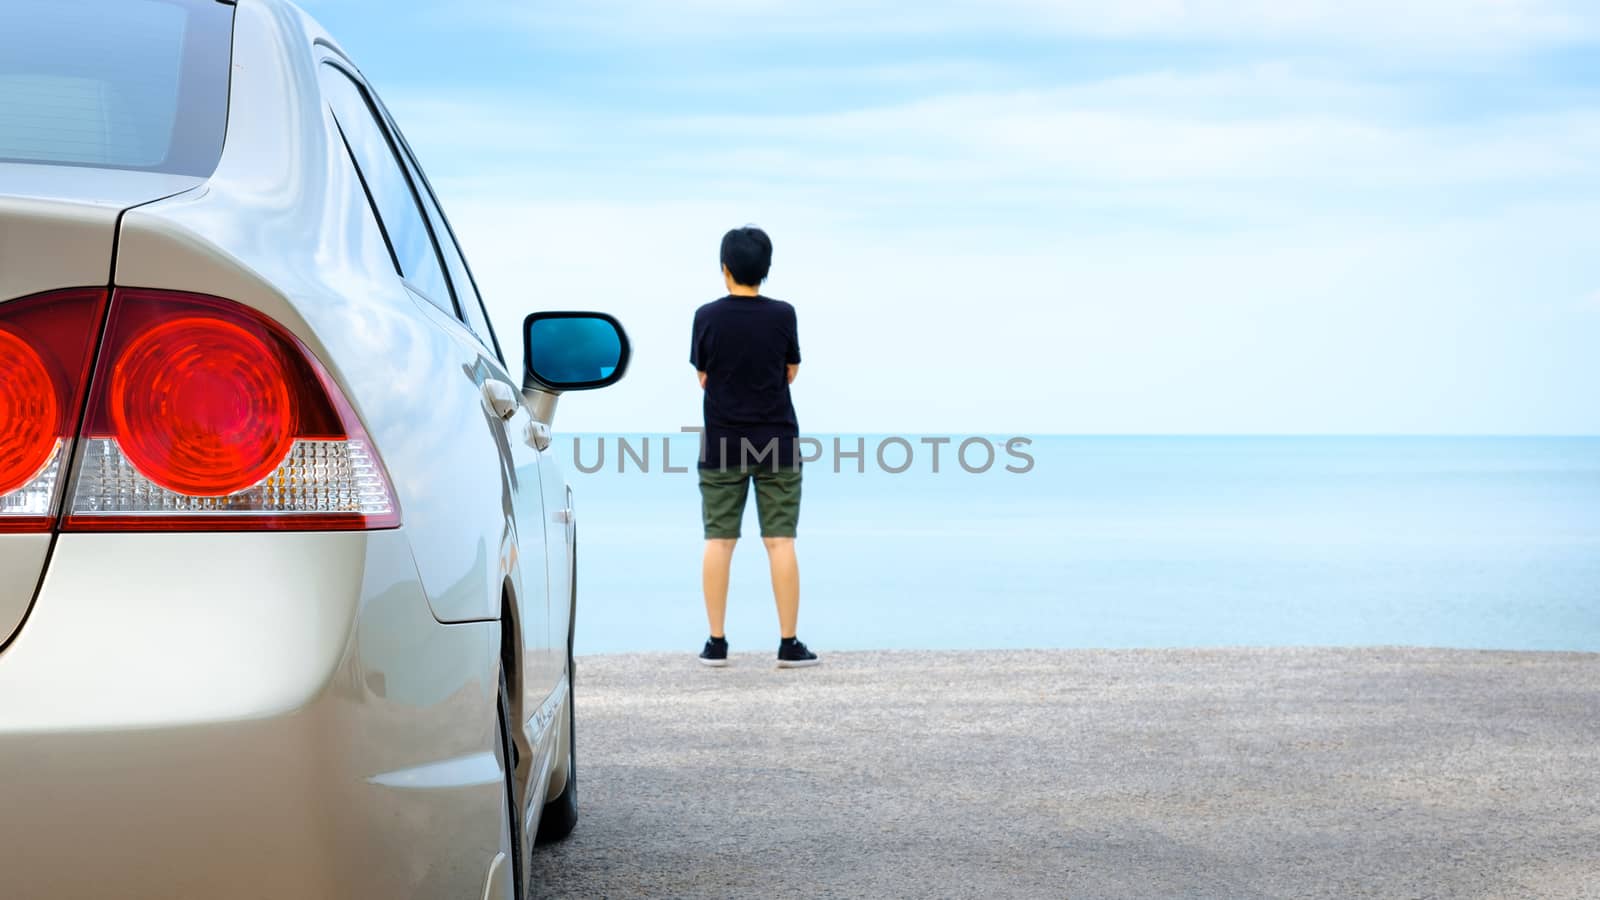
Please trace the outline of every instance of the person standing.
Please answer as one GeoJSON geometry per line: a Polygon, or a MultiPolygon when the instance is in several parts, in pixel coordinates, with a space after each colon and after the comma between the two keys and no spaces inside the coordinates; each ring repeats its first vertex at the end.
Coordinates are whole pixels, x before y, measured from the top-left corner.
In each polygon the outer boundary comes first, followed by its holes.
{"type": "Polygon", "coordinates": [[[721,243],[721,264],[727,295],[695,310],[691,359],[703,390],[704,427],[699,465],[699,481],[706,543],[702,569],[703,588],[710,635],[698,659],[709,667],[728,665],[728,644],[724,630],[731,562],[750,488],[754,485],[761,535],[767,551],[780,630],[777,664],[782,669],[815,665],[821,661],[798,639],[799,575],[795,546],[801,491],[801,465],[798,455],[798,425],[790,390],[801,363],[794,306],[762,295],[760,289],[770,270],[773,243],[763,230],[749,226],[727,232],[721,243]]]}

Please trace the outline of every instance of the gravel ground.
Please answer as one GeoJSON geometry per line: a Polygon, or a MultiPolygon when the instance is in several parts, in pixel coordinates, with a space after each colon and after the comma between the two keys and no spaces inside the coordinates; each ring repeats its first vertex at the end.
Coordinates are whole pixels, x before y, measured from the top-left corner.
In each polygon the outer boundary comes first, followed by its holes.
{"type": "Polygon", "coordinates": [[[729,670],[702,669],[689,655],[581,657],[577,667],[581,819],[570,840],[537,853],[530,870],[547,897],[1283,897],[1600,898],[1600,656],[1398,649],[1268,650],[837,653],[812,670],[774,670],[769,656],[736,656],[729,670]]]}

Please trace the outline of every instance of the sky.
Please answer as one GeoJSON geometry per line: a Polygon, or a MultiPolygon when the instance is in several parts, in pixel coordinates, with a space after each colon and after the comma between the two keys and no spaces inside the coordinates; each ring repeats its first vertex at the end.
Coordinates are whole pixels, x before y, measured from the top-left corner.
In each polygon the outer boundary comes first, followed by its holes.
{"type": "Polygon", "coordinates": [[[794,397],[806,432],[1001,434],[1600,434],[1600,4],[1582,0],[933,0],[912,4],[874,0],[585,0],[581,2],[305,0],[377,88],[421,158],[458,232],[513,365],[520,363],[520,317],[538,309],[605,309],[626,323],[636,351],[628,378],[612,389],[564,399],[556,427],[569,431],[669,431],[699,422],[699,390],[687,361],[693,308],[722,294],[716,248],[725,229],[755,222],[771,233],[776,251],[767,293],[797,305],[804,362],[794,397]]]}

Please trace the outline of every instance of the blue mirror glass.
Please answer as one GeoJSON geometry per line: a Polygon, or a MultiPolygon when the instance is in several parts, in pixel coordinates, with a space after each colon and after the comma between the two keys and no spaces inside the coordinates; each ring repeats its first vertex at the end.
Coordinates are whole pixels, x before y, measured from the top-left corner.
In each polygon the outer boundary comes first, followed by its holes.
{"type": "Polygon", "coordinates": [[[525,326],[527,375],[548,388],[567,390],[601,387],[620,378],[626,365],[628,354],[627,340],[619,324],[608,315],[576,313],[543,313],[529,316],[525,326]]]}

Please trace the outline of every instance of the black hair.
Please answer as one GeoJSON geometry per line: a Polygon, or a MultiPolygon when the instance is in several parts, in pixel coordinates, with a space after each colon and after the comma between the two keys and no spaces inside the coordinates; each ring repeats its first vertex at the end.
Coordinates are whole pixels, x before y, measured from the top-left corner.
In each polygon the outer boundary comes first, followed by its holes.
{"type": "Polygon", "coordinates": [[[754,226],[746,226],[726,232],[721,244],[721,262],[728,269],[736,283],[749,287],[758,287],[767,278],[770,268],[772,253],[772,242],[764,231],[754,226]]]}

